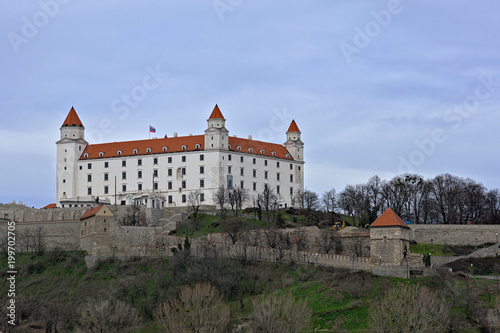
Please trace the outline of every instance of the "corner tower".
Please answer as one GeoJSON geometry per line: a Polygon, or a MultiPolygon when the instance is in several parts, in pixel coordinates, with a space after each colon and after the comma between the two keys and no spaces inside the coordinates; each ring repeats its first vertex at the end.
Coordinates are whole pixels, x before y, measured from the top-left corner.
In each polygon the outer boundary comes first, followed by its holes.
{"type": "Polygon", "coordinates": [[[78,160],[88,144],[84,138],[84,127],[73,106],[67,116],[60,129],[60,140],[56,142],[57,148],[56,182],[56,197],[57,207],[61,207],[61,200],[68,198],[76,198],[78,189],[77,178],[77,168],[78,160]]]}
{"type": "Polygon", "coordinates": [[[294,159],[298,161],[304,161],[304,154],[303,150],[304,144],[301,140],[301,133],[295,121],[293,119],[286,133],[287,140],[284,144],[285,147],[294,159]]]}
{"type": "Polygon", "coordinates": [[[229,146],[228,141],[228,135],[229,131],[225,127],[225,120],[218,106],[216,104],[210,116],[207,120],[207,128],[205,131],[205,150],[228,150],[229,146]]]}

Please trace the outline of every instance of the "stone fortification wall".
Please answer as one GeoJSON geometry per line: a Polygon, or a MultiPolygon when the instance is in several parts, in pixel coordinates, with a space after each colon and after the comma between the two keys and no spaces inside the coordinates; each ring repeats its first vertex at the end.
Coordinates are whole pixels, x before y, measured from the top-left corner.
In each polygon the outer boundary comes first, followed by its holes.
{"type": "Polygon", "coordinates": [[[416,225],[411,225],[410,238],[418,243],[431,244],[431,239],[433,244],[463,245],[476,245],[476,238],[478,245],[489,243],[497,243],[500,239],[500,225],[416,225]]]}

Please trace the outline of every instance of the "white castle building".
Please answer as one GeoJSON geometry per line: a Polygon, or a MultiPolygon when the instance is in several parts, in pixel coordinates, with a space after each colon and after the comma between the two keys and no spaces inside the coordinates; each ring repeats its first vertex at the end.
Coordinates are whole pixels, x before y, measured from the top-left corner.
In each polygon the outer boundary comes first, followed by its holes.
{"type": "MultiPolygon", "coordinates": [[[[144,140],[91,144],[85,141],[84,133],[85,129],[73,107],[60,128],[61,138],[57,143],[57,207],[76,207],[94,205],[98,202],[123,205],[138,204],[145,204],[151,207],[187,206],[190,193],[197,191],[201,204],[213,205],[213,194],[221,186],[231,189],[237,187],[245,189],[251,198],[262,192],[267,185],[279,196],[278,203],[283,207],[292,206],[294,196],[304,189],[304,154],[300,131],[294,120],[286,133],[286,141],[283,145],[230,136],[225,126],[226,120],[216,104],[207,122],[207,128],[204,135],[177,136],[144,140]]],[[[252,204],[250,199],[245,206],[252,204]]]]}

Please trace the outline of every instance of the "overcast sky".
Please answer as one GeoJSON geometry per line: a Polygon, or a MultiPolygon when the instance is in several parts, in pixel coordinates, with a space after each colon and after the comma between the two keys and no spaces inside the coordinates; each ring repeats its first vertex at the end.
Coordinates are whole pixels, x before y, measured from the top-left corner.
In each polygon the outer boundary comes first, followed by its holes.
{"type": "Polygon", "coordinates": [[[290,120],[295,119],[301,131],[305,147],[305,187],[320,193],[333,187],[339,192],[348,184],[364,183],[374,174],[386,180],[409,170],[429,178],[445,172],[482,182],[488,189],[500,188],[500,109],[500,25],[498,20],[499,0],[469,1],[434,0],[422,1],[329,0],[303,1],[220,0],[214,1],[98,1],[42,0],[37,1],[11,1],[3,4],[0,14],[0,157],[0,202],[21,201],[30,206],[40,207],[56,201],[55,158],[60,126],[73,105],[86,129],[86,139],[91,143],[143,139],[148,138],[148,125],[156,126],[157,136],[172,135],[202,134],[214,105],[219,105],[231,135],[283,143],[290,120]]]}

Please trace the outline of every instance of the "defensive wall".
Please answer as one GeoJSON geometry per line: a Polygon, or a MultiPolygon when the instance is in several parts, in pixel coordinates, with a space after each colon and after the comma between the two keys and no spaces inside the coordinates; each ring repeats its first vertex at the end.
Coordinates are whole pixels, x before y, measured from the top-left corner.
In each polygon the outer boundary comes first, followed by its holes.
{"type": "Polygon", "coordinates": [[[410,239],[423,244],[433,244],[462,245],[479,245],[489,243],[498,243],[500,235],[500,225],[426,225],[414,224],[410,226],[410,239]]]}

